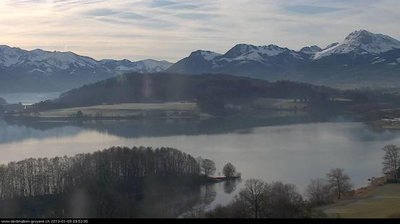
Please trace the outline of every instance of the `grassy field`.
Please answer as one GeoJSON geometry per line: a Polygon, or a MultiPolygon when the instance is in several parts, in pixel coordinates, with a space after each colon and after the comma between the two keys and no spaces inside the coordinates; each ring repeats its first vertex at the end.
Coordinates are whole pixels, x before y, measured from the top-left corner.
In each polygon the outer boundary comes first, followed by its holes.
{"type": "Polygon", "coordinates": [[[172,103],[132,103],[109,105],[101,105],[86,107],[80,107],[60,109],[45,111],[41,112],[35,116],[41,117],[45,117],[49,118],[54,117],[70,117],[76,115],[79,110],[86,116],[99,117],[119,117],[138,116],[143,115],[143,113],[151,112],[155,112],[159,111],[167,114],[171,114],[179,112],[196,113],[200,113],[196,103],[170,102],[172,103]]]}
{"type": "Polygon", "coordinates": [[[365,192],[361,194],[354,199],[343,201],[327,206],[321,208],[329,217],[336,218],[390,218],[388,217],[396,218],[394,217],[400,218],[400,184],[388,184],[365,192]]]}
{"type": "Polygon", "coordinates": [[[253,101],[254,105],[260,108],[266,109],[283,110],[296,110],[294,109],[300,110],[304,109],[307,105],[307,103],[297,101],[295,103],[293,99],[285,99],[265,98],[260,98],[253,101]]]}
{"type": "MultiPolygon", "coordinates": [[[[32,116],[46,118],[50,118],[59,117],[57,118],[75,116],[80,110],[84,115],[94,117],[117,117],[140,116],[145,113],[158,112],[162,112],[166,114],[175,114],[184,112],[194,114],[200,114],[201,112],[196,103],[190,102],[169,102],[167,103],[130,103],[110,105],[100,105],[85,107],[79,107],[59,109],[43,111],[38,114],[30,115],[32,116]]],[[[295,102],[290,99],[282,99],[260,98],[253,102],[253,105],[259,109],[285,111],[302,110],[308,105],[303,102],[295,102]]]]}
{"type": "Polygon", "coordinates": [[[397,130],[399,130],[400,128],[400,122],[390,122],[381,120],[377,120],[377,121],[370,122],[370,125],[373,127],[380,129],[397,130]]]}

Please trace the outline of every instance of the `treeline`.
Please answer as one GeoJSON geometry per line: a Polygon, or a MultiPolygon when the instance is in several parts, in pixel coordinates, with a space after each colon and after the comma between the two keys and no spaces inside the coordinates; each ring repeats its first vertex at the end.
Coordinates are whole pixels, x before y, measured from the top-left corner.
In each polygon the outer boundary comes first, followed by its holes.
{"type": "Polygon", "coordinates": [[[193,75],[171,74],[135,74],[128,74],[105,80],[69,91],[61,95],[59,99],[52,101],[42,102],[33,106],[37,109],[50,109],[60,107],[66,107],[87,106],[103,104],[132,103],[164,102],[179,101],[199,101],[204,104],[212,100],[223,101],[243,101],[260,97],[308,99],[306,100],[320,99],[340,94],[340,91],[327,87],[322,87],[306,84],[287,81],[280,81],[272,83],[268,81],[228,75],[216,74],[193,75]]]}
{"type": "Polygon", "coordinates": [[[112,183],[130,181],[136,178],[151,177],[177,177],[200,176],[201,172],[200,166],[197,160],[189,155],[172,148],[167,148],[135,147],[131,148],[123,147],[112,147],[112,148],[88,154],[81,154],[71,157],[64,156],[64,157],[29,159],[0,166],[0,199],[6,199],[22,197],[28,197],[59,194],[65,193],[83,185],[88,184],[96,186],[103,185],[112,185],[112,183]]]}
{"type": "Polygon", "coordinates": [[[173,74],[162,73],[158,74],[127,74],[81,87],[62,94],[56,102],[70,106],[83,106],[96,105],[104,103],[110,104],[132,102],[157,102],[180,101],[192,101],[203,98],[214,99],[237,100],[261,97],[284,98],[312,98],[320,94],[337,94],[339,91],[326,87],[320,87],[307,84],[285,81],[280,81],[272,83],[267,81],[236,76],[217,74],[191,75],[173,74]]]}
{"type": "Polygon", "coordinates": [[[306,197],[304,197],[297,190],[296,186],[292,184],[285,184],[281,182],[276,182],[268,183],[258,179],[250,179],[246,181],[244,188],[240,190],[232,202],[224,206],[218,206],[214,209],[210,211],[206,211],[203,209],[193,209],[185,216],[188,218],[276,218],[322,218],[327,216],[317,208],[320,206],[332,203],[345,197],[349,197],[353,194],[352,187],[349,176],[345,174],[343,169],[336,168],[331,170],[326,175],[326,179],[323,178],[311,179],[306,191],[306,197]]]}
{"type": "MultiPolygon", "coordinates": [[[[225,206],[218,206],[209,212],[203,209],[193,210],[185,217],[192,218],[294,218],[323,218],[328,216],[321,210],[321,206],[330,204],[340,200],[353,198],[357,191],[353,189],[353,185],[349,176],[345,173],[343,169],[336,168],[327,173],[325,178],[319,178],[311,179],[306,189],[304,198],[297,190],[295,186],[290,184],[284,184],[280,182],[267,183],[258,179],[253,179],[247,180],[243,189],[241,189],[232,202],[225,206]]],[[[392,144],[388,144],[383,147],[384,154],[382,163],[384,176],[383,178],[374,178],[369,179],[371,187],[389,183],[400,183],[400,147],[392,144]]],[[[367,187],[360,188],[364,190],[368,188],[367,187]]]]}
{"type": "Polygon", "coordinates": [[[70,107],[88,106],[106,104],[133,103],[154,103],[184,101],[197,102],[200,108],[204,112],[217,115],[224,115],[232,111],[227,110],[226,105],[244,105],[258,98],[280,98],[297,100],[309,103],[312,107],[323,108],[330,106],[329,110],[340,107],[345,101],[338,101],[334,103],[335,99],[342,98],[350,100],[351,104],[359,105],[356,109],[361,107],[361,110],[377,108],[377,104],[388,103],[393,104],[399,102],[399,97],[392,94],[386,94],[375,91],[367,91],[355,90],[347,91],[339,90],[324,86],[320,86],[290,81],[284,81],[270,82],[263,80],[228,75],[218,74],[189,75],[165,73],[148,74],[127,74],[83,86],[79,88],[71,90],[61,95],[58,99],[51,101],[44,101],[33,105],[30,109],[31,112],[70,107]]]}

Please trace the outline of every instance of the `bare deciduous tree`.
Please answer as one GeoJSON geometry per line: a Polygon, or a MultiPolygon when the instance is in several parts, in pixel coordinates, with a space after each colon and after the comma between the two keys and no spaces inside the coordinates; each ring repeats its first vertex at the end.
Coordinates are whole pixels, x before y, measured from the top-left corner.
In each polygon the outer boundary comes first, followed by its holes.
{"type": "Polygon", "coordinates": [[[207,159],[203,159],[201,162],[201,166],[203,169],[204,173],[206,176],[210,176],[214,174],[216,170],[215,163],[211,160],[207,159]]]}
{"type": "Polygon", "coordinates": [[[289,218],[300,217],[302,212],[303,204],[303,199],[301,195],[296,191],[296,187],[291,184],[284,184],[281,182],[275,182],[271,184],[270,183],[267,194],[266,203],[263,203],[264,208],[263,211],[265,217],[274,218],[289,218]]]}
{"type": "Polygon", "coordinates": [[[311,179],[309,184],[306,189],[306,195],[311,204],[315,206],[323,205],[329,203],[331,200],[330,187],[325,179],[319,178],[315,179],[311,179]]]}
{"type": "Polygon", "coordinates": [[[27,197],[60,194],[81,184],[93,181],[96,182],[103,182],[125,180],[139,177],[156,176],[160,177],[171,176],[187,176],[200,175],[200,164],[191,156],[172,148],[161,148],[153,149],[149,147],[135,147],[131,148],[123,147],[114,147],[105,150],[87,154],[81,154],[71,157],[60,157],[50,158],[28,159],[17,162],[11,162],[6,165],[0,165],[0,199],[7,199],[19,197],[27,197]]]}
{"type": "Polygon", "coordinates": [[[230,177],[234,177],[236,174],[236,169],[234,165],[229,162],[223,167],[223,172],[224,176],[229,178],[230,177]]]}
{"type": "Polygon", "coordinates": [[[393,176],[396,180],[398,177],[398,173],[400,165],[400,148],[395,145],[390,144],[383,147],[382,149],[385,153],[384,157],[383,158],[383,171],[385,174],[389,174],[393,176]]]}
{"type": "Polygon", "coordinates": [[[331,189],[336,195],[338,199],[341,199],[344,193],[351,191],[352,185],[350,182],[350,177],[346,174],[345,174],[343,169],[338,168],[334,168],[336,169],[332,169],[327,175],[328,181],[331,189]]]}
{"type": "Polygon", "coordinates": [[[253,212],[254,216],[254,218],[259,218],[262,206],[263,199],[265,199],[266,195],[266,191],[268,187],[269,186],[262,181],[257,179],[250,179],[245,182],[245,187],[239,194],[240,199],[247,204],[249,209],[253,212]]]}
{"type": "Polygon", "coordinates": [[[290,184],[284,184],[280,182],[276,182],[269,184],[257,179],[251,179],[246,181],[245,188],[241,190],[233,202],[226,206],[218,208],[218,211],[211,213],[214,218],[221,214],[224,217],[249,218],[295,218],[304,217],[304,202],[302,196],[296,190],[295,186],[290,184]]]}

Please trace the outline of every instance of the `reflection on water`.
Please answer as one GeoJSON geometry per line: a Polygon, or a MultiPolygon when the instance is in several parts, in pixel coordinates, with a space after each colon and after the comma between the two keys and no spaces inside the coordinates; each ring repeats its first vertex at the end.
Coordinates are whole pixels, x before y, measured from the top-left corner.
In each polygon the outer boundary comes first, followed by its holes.
{"type": "Polygon", "coordinates": [[[225,193],[230,194],[236,190],[237,181],[235,180],[227,180],[229,181],[225,181],[223,184],[224,190],[225,193]]]}
{"type": "Polygon", "coordinates": [[[332,168],[341,167],[348,173],[356,187],[366,185],[368,177],[381,175],[382,147],[387,144],[400,144],[400,133],[388,131],[377,132],[358,122],[344,122],[302,123],[298,120],[292,124],[288,121],[280,125],[274,120],[265,120],[254,125],[257,121],[249,119],[247,124],[243,121],[224,120],[211,122],[153,122],[100,122],[80,124],[46,123],[10,123],[0,122],[0,164],[32,157],[50,157],[66,155],[73,155],[84,152],[91,152],[113,146],[146,146],[159,147],[163,146],[174,147],[195,157],[199,156],[214,160],[217,165],[217,173],[222,171],[222,166],[228,162],[233,163],[245,179],[236,186],[231,186],[227,183],[220,183],[213,185],[215,196],[206,208],[228,203],[248,178],[260,178],[267,182],[278,181],[295,184],[302,193],[310,178],[323,177],[332,168]]]}
{"type": "Polygon", "coordinates": [[[0,201],[0,217],[5,218],[36,218],[41,217],[74,218],[160,218],[170,218],[177,217],[183,214],[187,214],[192,208],[201,206],[205,208],[211,204],[215,199],[217,194],[214,184],[200,185],[186,185],[179,181],[173,180],[151,179],[153,180],[137,180],[141,183],[129,184],[126,186],[103,189],[99,190],[92,187],[84,187],[78,188],[71,192],[61,195],[42,196],[31,198],[23,198],[10,200],[0,201]]]}
{"type": "Polygon", "coordinates": [[[0,144],[5,143],[18,142],[29,139],[35,139],[39,140],[54,137],[65,137],[77,135],[79,133],[84,130],[82,128],[74,126],[59,126],[56,128],[46,128],[38,129],[27,126],[21,125],[12,124],[8,124],[4,121],[0,120],[0,144]]]}
{"type": "Polygon", "coordinates": [[[44,137],[57,137],[77,135],[83,132],[93,131],[125,138],[156,137],[184,135],[191,135],[231,133],[235,132],[244,134],[248,134],[252,132],[254,127],[275,126],[290,124],[320,122],[336,121],[344,119],[348,121],[348,118],[304,116],[278,117],[264,116],[266,117],[254,116],[243,116],[239,117],[217,118],[202,120],[136,120],[114,121],[74,121],[70,122],[66,121],[44,121],[8,120],[7,122],[0,120],[0,136],[0,143],[4,143],[32,138],[33,139],[44,137]]]}

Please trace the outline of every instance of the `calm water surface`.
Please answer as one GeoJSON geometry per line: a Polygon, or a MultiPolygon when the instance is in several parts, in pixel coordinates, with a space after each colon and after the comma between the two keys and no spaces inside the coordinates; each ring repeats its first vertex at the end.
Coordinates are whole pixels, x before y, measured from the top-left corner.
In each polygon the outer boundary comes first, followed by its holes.
{"type": "Polygon", "coordinates": [[[232,162],[242,174],[243,180],[236,186],[226,186],[222,183],[214,185],[212,190],[215,191],[214,200],[208,203],[209,208],[213,207],[218,204],[227,204],[243,185],[246,179],[253,178],[258,178],[269,182],[278,181],[295,184],[302,193],[311,178],[322,177],[332,168],[340,167],[344,169],[350,176],[354,185],[358,187],[366,184],[369,177],[381,175],[381,164],[383,153],[381,149],[385,144],[400,144],[400,133],[387,131],[379,132],[370,129],[362,123],[354,122],[332,122],[297,124],[289,124],[241,129],[225,130],[220,133],[205,134],[194,130],[198,130],[200,125],[185,125],[172,123],[160,125],[131,124],[127,122],[121,122],[116,125],[109,125],[35,124],[10,124],[0,120],[0,163],[4,164],[8,162],[33,157],[48,157],[68,155],[72,156],[78,153],[95,151],[113,146],[151,146],[156,147],[167,146],[176,148],[192,155],[214,160],[217,165],[217,175],[225,163],[232,162]],[[143,136],[136,133],[148,133],[143,136]]]}

